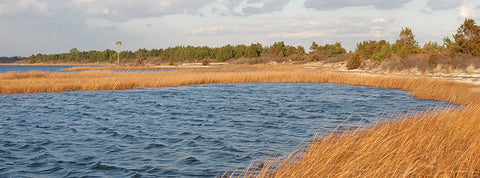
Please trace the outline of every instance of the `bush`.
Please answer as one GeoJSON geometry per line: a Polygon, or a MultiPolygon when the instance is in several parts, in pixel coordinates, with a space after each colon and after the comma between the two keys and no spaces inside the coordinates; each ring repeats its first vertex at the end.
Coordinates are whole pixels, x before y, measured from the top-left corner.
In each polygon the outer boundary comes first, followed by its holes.
{"type": "Polygon", "coordinates": [[[202,62],[203,67],[204,66],[208,66],[210,64],[210,60],[208,59],[203,59],[202,62]]]}
{"type": "Polygon", "coordinates": [[[435,65],[433,65],[429,64],[427,55],[409,55],[405,58],[396,58],[388,60],[382,63],[381,66],[383,69],[390,70],[394,70],[398,71],[405,70],[413,69],[418,68],[416,69],[430,70],[435,68],[435,65]]]}
{"type": "Polygon", "coordinates": [[[361,62],[360,55],[359,53],[354,53],[349,59],[346,66],[348,70],[356,69],[360,67],[361,66],[361,62]]]}
{"type": "Polygon", "coordinates": [[[431,54],[429,57],[428,62],[429,64],[433,64],[434,65],[438,63],[438,58],[436,54],[431,54]]]}

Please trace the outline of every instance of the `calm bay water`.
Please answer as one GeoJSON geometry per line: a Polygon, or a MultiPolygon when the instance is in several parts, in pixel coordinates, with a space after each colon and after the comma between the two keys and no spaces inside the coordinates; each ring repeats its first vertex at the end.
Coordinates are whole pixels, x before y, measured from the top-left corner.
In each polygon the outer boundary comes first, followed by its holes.
{"type": "Polygon", "coordinates": [[[24,72],[33,71],[52,72],[62,72],[59,70],[73,67],[82,67],[73,65],[69,66],[51,65],[0,65],[0,73],[13,72],[24,72]]]}
{"type": "Polygon", "coordinates": [[[317,130],[323,133],[330,132],[341,123],[345,121],[345,126],[372,126],[383,115],[419,111],[434,105],[448,105],[442,102],[416,99],[408,96],[406,91],[398,90],[346,85],[300,83],[253,83],[251,84],[220,84],[151,89],[139,89],[122,91],[78,92],[35,94],[0,95],[0,177],[138,177],[213,177],[226,171],[232,171],[237,168],[241,170],[248,166],[252,160],[261,160],[271,155],[286,155],[293,151],[298,144],[314,135],[317,130]]]}
{"type": "MultiPolygon", "coordinates": [[[[47,65],[0,65],[0,73],[13,72],[20,72],[20,73],[32,71],[51,72],[73,72],[71,71],[61,71],[61,69],[65,69],[75,67],[99,67],[97,66],[79,66],[71,65],[67,66],[47,65]]],[[[198,70],[244,70],[248,68],[243,69],[241,68],[216,68],[194,69],[190,69],[186,68],[184,69],[157,69],[135,70],[112,70],[110,71],[117,72],[162,72],[177,71],[198,70]]],[[[247,69],[252,70],[252,67],[247,69]]],[[[77,71],[72,71],[75,72],[79,72],[77,71]]]]}

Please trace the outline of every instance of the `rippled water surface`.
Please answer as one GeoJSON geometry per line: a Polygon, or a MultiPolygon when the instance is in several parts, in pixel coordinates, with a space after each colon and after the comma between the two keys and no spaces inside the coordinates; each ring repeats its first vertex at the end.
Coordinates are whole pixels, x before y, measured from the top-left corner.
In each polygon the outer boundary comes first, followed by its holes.
{"type": "Polygon", "coordinates": [[[118,177],[144,176],[149,177],[210,177],[238,168],[242,170],[253,160],[276,154],[285,155],[293,151],[298,144],[311,137],[317,130],[328,132],[350,117],[345,126],[357,125],[368,126],[374,124],[380,116],[394,112],[399,113],[418,111],[433,105],[444,104],[437,101],[415,99],[408,96],[406,91],[357,86],[330,84],[254,83],[252,84],[221,84],[152,89],[139,89],[122,91],[78,92],[39,94],[0,95],[0,177],[79,177],[83,176],[118,177]]]}

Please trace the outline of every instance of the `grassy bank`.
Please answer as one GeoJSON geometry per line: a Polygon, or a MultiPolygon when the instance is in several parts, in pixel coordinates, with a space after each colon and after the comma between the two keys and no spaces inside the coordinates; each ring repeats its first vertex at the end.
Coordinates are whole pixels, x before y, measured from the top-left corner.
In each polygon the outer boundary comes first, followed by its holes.
{"type": "Polygon", "coordinates": [[[189,69],[237,69],[242,68],[246,69],[259,68],[271,68],[271,66],[267,65],[227,65],[221,64],[204,66],[200,64],[184,64],[186,65],[168,66],[117,66],[95,67],[74,67],[63,69],[60,70],[63,71],[108,71],[129,70],[152,70],[173,69],[184,69],[182,70],[189,69]]]}
{"type": "Polygon", "coordinates": [[[8,73],[0,74],[0,93],[4,94],[27,93],[55,92],[74,91],[80,90],[87,91],[110,90],[121,90],[146,87],[159,87],[178,86],[202,84],[223,83],[242,83],[265,82],[287,82],[300,83],[304,82],[317,83],[331,83],[370,86],[377,87],[409,90],[413,96],[425,99],[432,99],[467,104],[480,100],[480,90],[475,84],[463,83],[426,78],[388,75],[377,76],[373,75],[363,75],[343,73],[323,72],[281,68],[274,70],[229,70],[207,71],[183,71],[161,72],[102,72],[100,71],[72,73],[46,73],[40,72],[18,73],[8,73]]]}
{"type": "Polygon", "coordinates": [[[143,87],[161,87],[221,83],[283,82],[293,82],[330,83],[358,85],[409,90],[411,95],[419,98],[440,100],[463,104],[465,108],[458,110],[447,110],[420,114],[377,125],[365,131],[353,130],[340,135],[332,134],[318,138],[309,145],[306,150],[294,152],[288,158],[279,158],[275,161],[266,161],[262,170],[255,172],[251,169],[246,171],[244,175],[256,177],[351,177],[355,176],[368,177],[400,177],[465,176],[469,177],[480,176],[480,116],[480,88],[473,84],[427,78],[389,75],[366,75],[302,70],[295,68],[279,68],[264,70],[233,70],[199,71],[149,72],[134,73],[130,72],[106,72],[48,73],[35,72],[25,73],[10,73],[0,74],[0,93],[5,94],[74,91],[119,90],[143,87]]]}

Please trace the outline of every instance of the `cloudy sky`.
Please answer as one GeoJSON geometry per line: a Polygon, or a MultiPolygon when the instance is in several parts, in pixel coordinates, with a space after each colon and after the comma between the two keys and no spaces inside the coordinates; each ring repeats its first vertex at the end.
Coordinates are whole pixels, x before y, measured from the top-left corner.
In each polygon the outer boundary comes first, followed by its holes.
{"type": "Polygon", "coordinates": [[[115,41],[122,40],[122,49],[135,50],[139,48],[166,48],[180,45],[209,46],[214,47],[226,45],[249,44],[258,42],[264,45],[270,45],[277,41],[283,41],[289,45],[309,47],[313,41],[322,44],[340,42],[349,50],[354,50],[355,44],[364,40],[375,40],[384,39],[393,43],[403,27],[410,27],[421,45],[429,40],[441,42],[444,37],[451,36],[466,18],[474,18],[476,22],[480,22],[480,1],[476,0],[0,0],[0,56],[28,56],[39,53],[46,54],[67,52],[74,47],[82,51],[95,50],[116,49],[115,41]]]}

